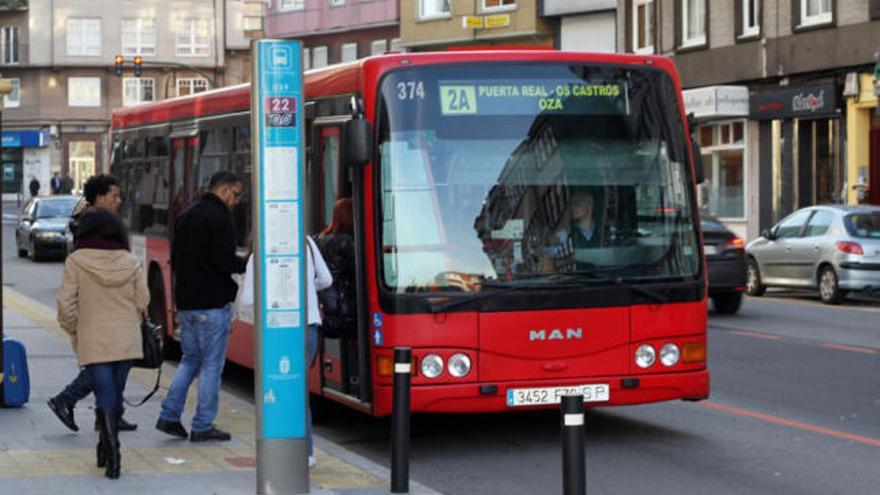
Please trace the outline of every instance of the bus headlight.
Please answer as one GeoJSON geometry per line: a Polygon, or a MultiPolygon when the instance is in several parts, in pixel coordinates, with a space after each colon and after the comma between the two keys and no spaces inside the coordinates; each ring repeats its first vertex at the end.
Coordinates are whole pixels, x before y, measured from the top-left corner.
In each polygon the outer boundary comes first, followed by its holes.
{"type": "Polygon", "coordinates": [[[422,358],[420,367],[423,375],[428,378],[436,378],[442,373],[444,366],[443,359],[439,356],[434,354],[430,354],[422,358]]]}
{"type": "Polygon", "coordinates": [[[471,368],[471,363],[470,359],[467,355],[459,353],[460,354],[455,354],[449,359],[448,366],[448,371],[453,377],[460,378],[466,376],[469,372],[471,368]]]}
{"type": "Polygon", "coordinates": [[[656,359],[656,352],[652,346],[646,344],[639,347],[636,352],[635,357],[635,361],[638,366],[642,368],[647,368],[653,365],[656,359]]]}
{"type": "Polygon", "coordinates": [[[660,360],[663,365],[668,366],[672,366],[678,363],[680,358],[680,351],[678,346],[673,343],[667,343],[661,348],[660,355],[660,360]]]}

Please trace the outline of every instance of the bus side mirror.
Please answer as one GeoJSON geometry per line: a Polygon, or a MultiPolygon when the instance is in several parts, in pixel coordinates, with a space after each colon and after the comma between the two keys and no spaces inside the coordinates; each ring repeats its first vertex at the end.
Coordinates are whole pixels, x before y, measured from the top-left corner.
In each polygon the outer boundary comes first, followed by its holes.
{"type": "Polygon", "coordinates": [[[354,167],[363,166],[372,160],[372,133],[370,123],[366,120],[362,118],[354,118],[345,122],[343,130],[344,147],[343,154],[343,162],[346,167],[354,167]]]}
{"type": "Polygon", "coordinates": [[[694,166],[695,180],[697,184],[702,184],[705,180],[705,175],[702,161],[702,157],[700,152],[700,148],[695,139],[692,138],[691,141],[694,166]]]}

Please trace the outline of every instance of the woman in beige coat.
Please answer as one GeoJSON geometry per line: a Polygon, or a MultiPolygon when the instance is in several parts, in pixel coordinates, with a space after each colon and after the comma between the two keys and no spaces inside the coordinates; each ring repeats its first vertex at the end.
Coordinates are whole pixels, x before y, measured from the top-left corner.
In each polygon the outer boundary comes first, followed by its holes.
{"type": "Polygon", "coordinates": [[[100,468],[106,466],[106,477],[117,479],[120,473],[120,454],[117,417],[121,411],[124,386],[133,361],[143,357],[140,324],[149,302],[149,295],[141,263],[129,251],[128,234],[120,218],[110,211],[97,208],[85,213],[81,218],[74,252],[68,257],[57,299],[58,320],[62,328],[72,335],[72,343],[80,365],[89,372],[95,386],[96,410],[100,434],[97,450],[97,463],[100,468]]]}

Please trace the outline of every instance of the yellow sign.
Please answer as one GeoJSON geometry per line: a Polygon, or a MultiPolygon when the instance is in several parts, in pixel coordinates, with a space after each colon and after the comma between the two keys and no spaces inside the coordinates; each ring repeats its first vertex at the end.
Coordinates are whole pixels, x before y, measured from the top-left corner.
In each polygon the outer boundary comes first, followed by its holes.
{"type": "Polygon", "coordinates": [[[441,113],[445,115],[477,114],[477,101],[475,87],[472,85],[439,85],[441,100],[441,113]]]}
{"type": "Polygon", "coordinates": [[[464,29],[482,29],[484,26],[483,17],[477,16],[464,16],[462,19],[462,25],[464,29]]]}
{"type": "Polygon", "coordinates": [[[494,15],[490,15],[485,17],[485,26],[487,29],[509,27],[511,22],[509,14],[498,14],[494,15]]]}

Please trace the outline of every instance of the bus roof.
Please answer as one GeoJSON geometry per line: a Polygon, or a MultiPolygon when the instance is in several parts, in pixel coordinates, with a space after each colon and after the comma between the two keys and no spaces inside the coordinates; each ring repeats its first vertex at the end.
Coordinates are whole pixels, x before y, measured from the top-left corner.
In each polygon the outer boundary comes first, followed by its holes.
{"type": "MultiPolygon", "coordinates": [[[[557,51],[551,50],[467,50],[458,51],[387,54],[369,57],[352,62],[307,71],[304,76],[305,94],[307,99],[355,92],[362,88],[364,74],[368,74],[375,79],[386,71],[399,66],[427,65],[451,63],[496,62],[500,61],[519,62],[560,62],[569,61],[615,64],[653,66],[670,73],[677,88],[681,87],[672,61],[662,56],[557,51]]],[[[187,120],[207,116],[246,111],[250,108],[250,83],[244,83],[180,97],[118,109],[113,112],[111,128],[116,129],[128,129],[153,124],[187,120]]]]}

